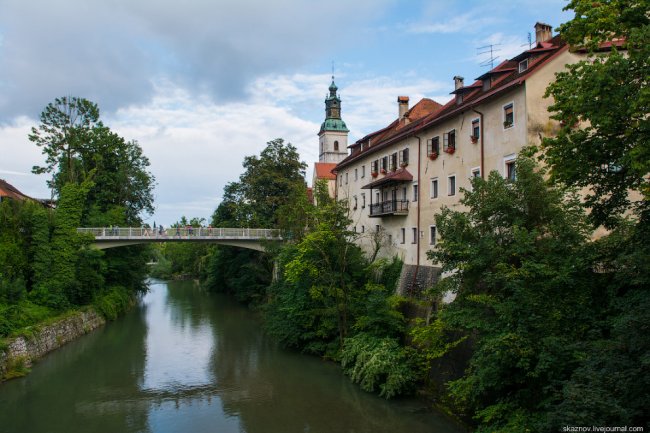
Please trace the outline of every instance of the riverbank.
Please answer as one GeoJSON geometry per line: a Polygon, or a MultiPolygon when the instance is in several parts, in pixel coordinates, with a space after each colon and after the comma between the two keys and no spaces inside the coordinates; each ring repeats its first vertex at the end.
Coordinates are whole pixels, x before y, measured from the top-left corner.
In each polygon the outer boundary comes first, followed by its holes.
{"type": "Polygon", "coordinates": [[[92,307],[87,307],[79,311],[69,312],[58,318],[53,319],[45,324],[36,325],[25,330],[18,336],[4,340],[3,346],[0,350],[0,382],[25,375],[33,362],[54,350],[105,324],[107,320],[92,307]]]}

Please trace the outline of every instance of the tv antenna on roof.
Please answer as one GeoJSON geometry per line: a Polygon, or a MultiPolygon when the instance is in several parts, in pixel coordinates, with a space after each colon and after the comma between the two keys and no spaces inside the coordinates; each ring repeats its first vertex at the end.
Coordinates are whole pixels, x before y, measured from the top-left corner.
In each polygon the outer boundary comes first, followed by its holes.
{"type": "MultiPolygon", "coordinates": [[[[532,36],[531,32],[528,32],[527,35],[527,43],[529,50],[532,49],[532,36]]],[[[526,45],[526,44],[521,44],[522,47],[526,45]]]]}
{"type": "Polygon", "coordinates": [[[495,53],[501,50],[495,47],[502,45],[500,44],[490,44],[485,46],[477,48],[477,55],[489,54],[489,58],[480,63],[480,66],[489,66],[492,70],[494,67],[494,63],[498,58],[495,53]],[[478,51],[482,49],[484,51],[478,51]]]}

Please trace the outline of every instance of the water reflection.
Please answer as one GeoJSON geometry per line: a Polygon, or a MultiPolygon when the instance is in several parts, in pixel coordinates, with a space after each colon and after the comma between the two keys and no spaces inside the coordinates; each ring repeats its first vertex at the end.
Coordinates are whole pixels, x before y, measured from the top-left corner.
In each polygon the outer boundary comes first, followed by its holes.
{"type": "Polygon", "coordinates": [[[344,377],[336,366],[318,359],[279,349],[262,331],[258,317],[226,296],[205,293],[192,282],[165,282],[151,281],[151,293],[146,295],[141,306],[116,322],[68,345],[39,362],[28,377],[0,385],[0,432],[228,432],[266,433],[317,432],[390,432],[398,431],[451,433],[461,431],[444,417],[424,411],[420,403],[413,401],[388,402],[361,391],[344,377]]]}

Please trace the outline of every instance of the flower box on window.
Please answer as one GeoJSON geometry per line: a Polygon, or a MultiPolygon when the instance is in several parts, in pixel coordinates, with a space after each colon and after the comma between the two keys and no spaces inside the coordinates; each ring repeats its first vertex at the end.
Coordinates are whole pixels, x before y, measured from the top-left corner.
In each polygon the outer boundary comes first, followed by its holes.
{"type": "Polygon", "coordinates": [[[374,171],[370,173],[372,174],[371,175],[373,178],[378,176],[378,173],[375,171],[374,171]]]}
{"type": "Polygon", "coordinates": [[[449,154],[453,154],[455,151],[455,146],[449,146],[445,148],[444,147],[444,152],[448,153],[449,154]]]}
{"type": "Polygon", "coordinates": [[[475,144],[476,143],[477,143],[479,137],[478,137],[474,135],[470,135],[471,142],[475,144]]]}
{"type": "Polygon", "coordinates": [[[386,169],[383,168],[380,170],[381,174],[386,174],[386,169]]]}
{"type": "Polygon", "coordinates": [[[437,159],[439,155],[438,154],[437,152],[431,152],[431,154],[430,152],[428,156],[429,158],[429,159],[433,160],[437,159]]]}
{"type": "Polygon", "coordinates": [[[509,128],[514,124],[510,121],[505,121],[503,122],[504,128],[509,128]]]}

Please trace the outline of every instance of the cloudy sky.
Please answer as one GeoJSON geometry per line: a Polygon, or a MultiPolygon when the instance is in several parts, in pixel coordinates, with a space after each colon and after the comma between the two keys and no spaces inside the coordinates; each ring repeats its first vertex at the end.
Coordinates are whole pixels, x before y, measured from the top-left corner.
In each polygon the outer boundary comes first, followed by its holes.
{"type": "Polygon", "coordinates": [[[342,115],[350,130],[350,143],[392,121],[397,115],[396,96],[409,95],[412,104],[426,96],[444,104],[453,88],[453,75],[462,75],[469,81],[486,71],[479,48],[495,43],[497,63],[527,48],[527,38],[537,20],[555,26],[571,18],[570,12],[562,12],[565,0],[527,0],[504,2],[437,0],[188,0],[184,2],[164,0],[0,0],[0,176],[27,194],[36,197],[49,197],[45,176],[31,175],[31,166],[43,164],[44,158],[27,136],[43,108],[57,96],[81,96],[99,104],[103,122],[125,138],[137,140],[152,163],[150,168],[156,179],[156,211],[147,221],[168,224],[178,220],[182,215],[208,218],[220,201],[224,184],[238,179],[245,155],[259,154],[267,141],[281,137],[297,146],[303,160],[310,164],[317,159],[319,125],[324,117],[324,101],[333,66],[342,101],[342,115]]]}

